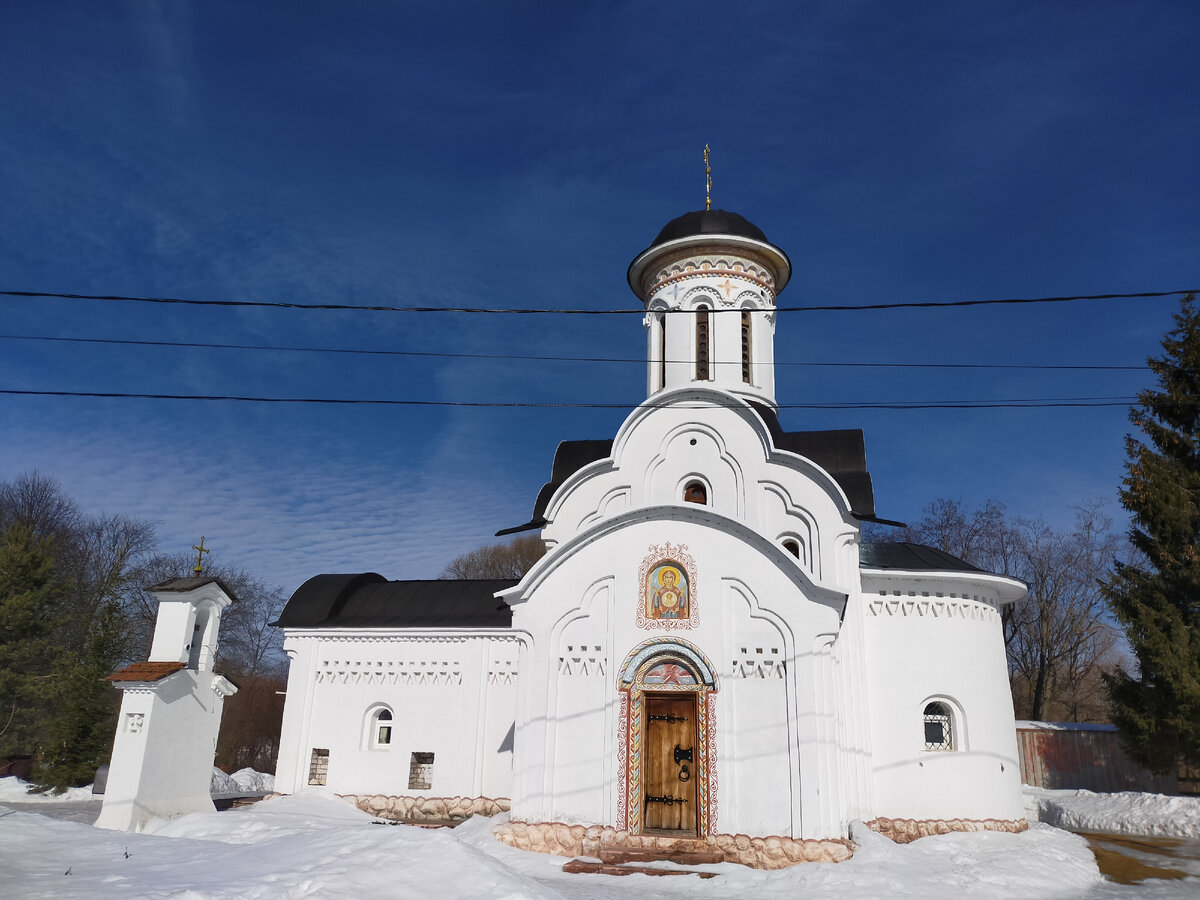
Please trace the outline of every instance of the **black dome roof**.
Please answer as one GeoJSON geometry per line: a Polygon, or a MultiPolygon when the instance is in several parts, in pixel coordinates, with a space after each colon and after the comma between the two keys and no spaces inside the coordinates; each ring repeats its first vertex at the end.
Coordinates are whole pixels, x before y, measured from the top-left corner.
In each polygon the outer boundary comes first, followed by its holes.
{"type": "Polygon", "coordinates": [[[719,210],[710,209],[688,212],[667,223],[652,243],[651,248],[676,239],[704,234],[719,234],[739,236],[767,243],[769,242],[763,231],[740,215],[736,213],[719,210]]]}

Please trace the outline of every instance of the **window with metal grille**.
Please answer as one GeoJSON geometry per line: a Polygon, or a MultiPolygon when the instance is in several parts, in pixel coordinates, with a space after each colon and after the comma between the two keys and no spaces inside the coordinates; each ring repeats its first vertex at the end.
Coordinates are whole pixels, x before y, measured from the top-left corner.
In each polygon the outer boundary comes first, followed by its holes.
{"type": "Polygon", "coordinates": [[[741,314],[741,343],[742,365],[742,379],[744,383],[751,384],[751,314],[749,310],[743,310],[741,314]]]}
{"type": "Polygon", "coordinates": [[[427,790],[432,788],[432,771],[434,760],[434,752],[413,752],[411,756],[409,780],[408,787],[414,790],[427,790]]]}
{"type": "Polygon", "coordinates": [[[952,716],[949,708],[946,704],[939,702],[931,702],[924,709],[924,738],[926,750],[954,750],[954,740],[952,716]]]}
{"type": "Polygon", "coordinates": [[[329,750],[314,748],[311,753],[309,776],[308,781],[309,785],[325,785],[327,782],[327,777],[329,762],[329,750]]]}
{"type": "Polygon", "coordinates": [[[696,337],[696,380],[709,380],[709,308],[702,306],[697,308],[696,337]]]}

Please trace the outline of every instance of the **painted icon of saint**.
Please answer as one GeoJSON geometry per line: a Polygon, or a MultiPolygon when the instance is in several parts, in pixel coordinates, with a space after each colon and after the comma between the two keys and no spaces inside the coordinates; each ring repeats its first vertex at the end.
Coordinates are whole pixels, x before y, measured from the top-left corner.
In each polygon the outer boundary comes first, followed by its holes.
{"type": "Polygon", "coordinates": [[[687,580],[678,567],[669,562],[664,562],[652,570],[648,579],[647,603],[646,617],[654,619],[680,619],[689,617],[687,580]]]}

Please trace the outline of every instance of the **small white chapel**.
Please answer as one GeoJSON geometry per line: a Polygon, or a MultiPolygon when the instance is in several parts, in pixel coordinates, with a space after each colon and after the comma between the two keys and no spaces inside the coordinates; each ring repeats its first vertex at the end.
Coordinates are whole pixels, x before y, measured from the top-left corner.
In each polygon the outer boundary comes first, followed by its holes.
{"type": "Polygon", "coordinates": [[[389,581],[375,573],[316,575],[296,590],[279,619],[291,662],[276,784],[284,794],[320,784],[384,818],[447,820],[511,810],[496,835],[514,846],[593,856],[601,846],[652,847],[682,841],[714,849],[721,858],[772,868],[806,860],[847,858],[850,822],[858,820],[901,841],[946,830],[1025,829],[1013,712],[1001,625],[1002,609],[1024,598],[1025,586],[923,545],[861,543],[861,523],[878,521],[861,430],[785,431],[777,415],[774,373],[775,302],[791,276],[790,258],[742,215],[707,208],[674,218],[628,268],[628,283],[646,309],[646,397],[611,439],[562,442],[528,523],[498,534],[538,530],[549,551],[520,581],[389,581]]]}

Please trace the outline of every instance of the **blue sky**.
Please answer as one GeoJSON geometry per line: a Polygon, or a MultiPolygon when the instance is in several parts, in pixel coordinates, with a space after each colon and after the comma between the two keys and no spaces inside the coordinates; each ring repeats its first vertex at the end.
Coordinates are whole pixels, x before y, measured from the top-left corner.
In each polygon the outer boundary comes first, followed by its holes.
{"type": "MultiPolygon", "coordinates": [[[[703,205],[702,147],[712,145],[715,206],[743,213],[791,256],[795,272],[779,306],[1156,291],[1200,286],[1200,105],[1200,7],[1193,3],[526,3],[236,2],[14,3],[0,3],[0,290],[369,305],[637,309],[624,269],[667,220],[703,205]]],[[[87,508],[157,521],[162,549],[178,551],[198,541],[289,591],[316,572],[376,570],[391,578],[435,576],[450,558],[527,519],[560,439],[612,437],[623,410],[281,405],[0,395],[0,479],[34,468],[54,476],[87,508]]],[[[644,396],[644,365],[139,347],[0,339],[0,389],[300,397],[637,404],[644,396]]],[[[1067,525],[1079,501],[1115,498],[1122,471],[1126,410],[1108,409],[783,410],[788,429],[863,427],[880,516],[913,520],[934,497],[1003,501],[1011,513],[1067,525]]],[[[0,334],[460,353],[643,359],[644,334],[637,315],[529,317],[205,307],[1,297],[0,334]]],[[[1158,348],[1176,299],[948,309],[779,314],[777,361],[1139,365],[1158,348]]],[[[1146,372],[778,367],[779,403],[1130,396],[1149,383],[1146,372]]]]}

